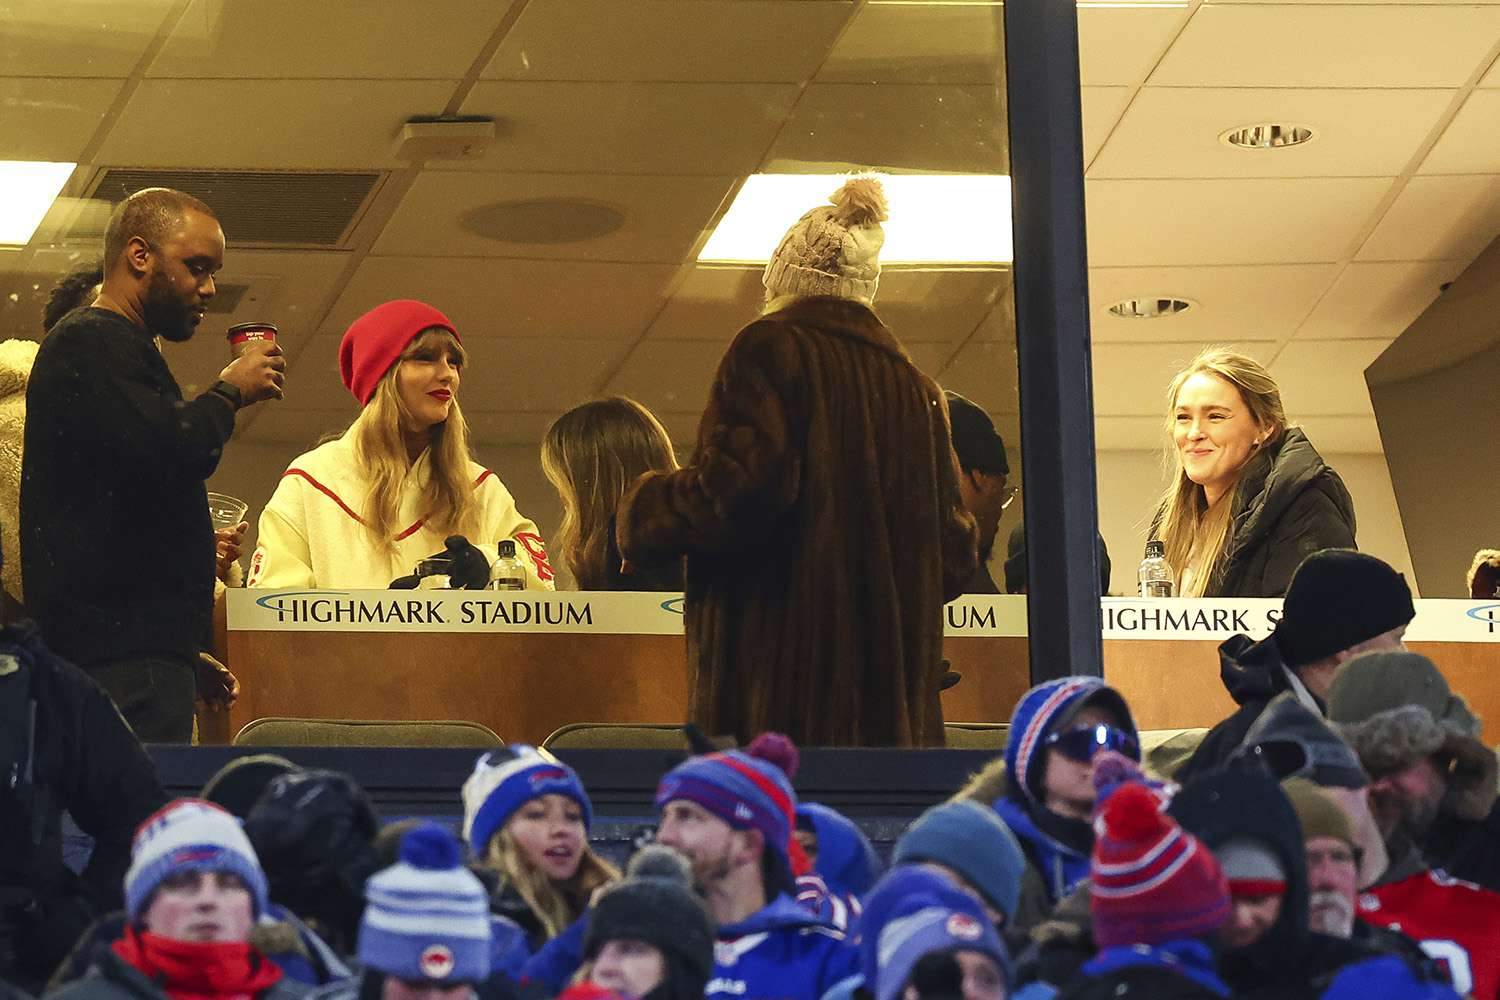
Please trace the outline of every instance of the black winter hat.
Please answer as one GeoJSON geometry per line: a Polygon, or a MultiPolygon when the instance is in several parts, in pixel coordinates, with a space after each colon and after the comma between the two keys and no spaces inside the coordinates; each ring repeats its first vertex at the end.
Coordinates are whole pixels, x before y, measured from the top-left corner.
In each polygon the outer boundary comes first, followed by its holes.
{"type": "Polygon", "coordinates": [[[372,804],[364,790],[349,775],[329,770],[309,770],[282,775],[271,782],[246,818],[243,825],[268,879],[272,899],[302,918],[318,921],[322,935],[348,938],[328,943],[350,952],[364,906],[364,882],[379,868],[373,844],[380,825],[372,804]]]}
{"type": "Polygon", "coordinates": [[[1010,470],[1004,442],[987,413],[975,403],[958,393],[948,391],[944,393],[948,404],[953,444],[961,469],[967,472],[973,469],[992,475],[1008,475],[1010,470]]]}
{"type": "Polygon", "coordinates": [[[1403,576],[1380,559],[1350,549],[1326,549],[1308,556],[1296,570],[1284,601],[1282,617],[1274,633],[1285,664],[1295,669],[1325,658],[1408,623],[1416,616],[1410,589],[1403,576]]]}
{"type": "Polygon", "coordinates": [[[273,780],[281,775],[298,772],[298,766],[286,758],[276,754],[254,754],[235,758],[218,771],[203,787],[200,797],[221,806],[243,820],[273,780]]]}
{"type": "Polygon", "coordinates": [[[591,961],[608,941],[624,939],[641,941],[660,949],[667,960],[668,974],[663,984],[651,993],[653,1000],[701,998],[713,971],[715,929],[705,907],[692,890],[690,868],[674,850],[657,844],[641,849],[631,861],[626,878],[602,894],[590,913],[583,955],[591,961]]]}

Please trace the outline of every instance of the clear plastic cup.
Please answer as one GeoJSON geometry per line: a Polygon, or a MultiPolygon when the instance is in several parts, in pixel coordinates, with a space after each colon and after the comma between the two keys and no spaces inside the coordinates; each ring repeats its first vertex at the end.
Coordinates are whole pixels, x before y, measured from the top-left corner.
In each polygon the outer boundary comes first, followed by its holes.
{"type": "Polygon", "coordinates": [[[209,492],[207,495],[209,512],[215,531],[237,527],[243,521],[248,510],[248,503],[227,494],[209,492]]]}

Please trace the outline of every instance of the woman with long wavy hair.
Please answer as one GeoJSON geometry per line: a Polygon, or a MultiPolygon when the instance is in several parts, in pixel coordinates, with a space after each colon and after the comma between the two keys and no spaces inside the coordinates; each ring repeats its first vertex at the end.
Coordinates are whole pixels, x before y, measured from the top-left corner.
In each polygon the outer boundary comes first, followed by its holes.
{"type": "Polygon", "coordinates": [[[1278,597],[1284,595],[1297,567],[1307,555],[1325,548],[1355,548],[1354,504],[1340,477],[1323,460],[1301,429],[1289,425],[1277,384],[1271,374],[1255,360],[1223,348],[1206,349],[1174,377],[1167,394],[1171,481],[1160,502],[1152,536],[1163,541],[1167,560],[1178,574],[1178,594],[1190,597],[1278,597]]]}
{"type": "Polygon", "coordinates": [[[645,473],[678,469],[670,438],[656,417],[643,405],[626,397],[610,397],[587,402],[562,414],[549,428],[542,443],[541,458],[543,470],[558,492],[564,507],[563,521],[554,536],[554,547],[581,590],[647,591],[680,591],[682,587],[682,561],[650,570],[623,566],[615,540],[615,512],[626,489],[645,473]]]}
{"type": "Polygon", "coordinates": [[[477,865],[498,877],[491,899],[491,910],[514,921],[523,929],[532,952],[564,931],[584,914],[595,891],[619,878],[619,872],[590,848],[588,837],[592,816],[591,803],[577,773],[547,752],[522,743],[481,754],[463,788],[464,834],[477,865]]]}
{"type": "Polygon", "coordinates": [[[319,587],[380,588],[411,571],[417,560],[442,550],[447,536],[464,535],[493,562],[499,540],[513,539],[527,571],[529,589],[552,589],[552,573],[540,533],[518,510],[510,493],[494,473],[475,462],[457,394],[467,357],[456,328],[440,310],[414,300],[397,300],[378,306],[351,324],[340,345],[340,365],[343,382],[363,408],[346,432],[292,461],[262,514],[248,586],[266,588],[319,587]]]}

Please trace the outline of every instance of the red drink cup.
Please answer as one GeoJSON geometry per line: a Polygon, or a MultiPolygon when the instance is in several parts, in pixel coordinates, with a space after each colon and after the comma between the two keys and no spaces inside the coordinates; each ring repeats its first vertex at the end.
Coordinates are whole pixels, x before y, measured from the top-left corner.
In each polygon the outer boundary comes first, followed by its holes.
{"type": "Polygon", "coordinates": [[[228,329],[227,334],[232,358],[237,359],[244,355],[252,342],[261,341],[275,342],[277,338],[277,327],[273,324],[261,322],[250,322],[233,325],[228,329]]]}

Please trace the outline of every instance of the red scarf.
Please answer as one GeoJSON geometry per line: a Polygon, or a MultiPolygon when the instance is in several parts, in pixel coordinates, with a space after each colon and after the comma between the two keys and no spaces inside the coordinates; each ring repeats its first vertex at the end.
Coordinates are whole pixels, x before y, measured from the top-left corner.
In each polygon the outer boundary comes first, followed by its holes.
{"type": "Polygon", "coordinates": [[[113,943],[112,950],[126,962],[149,978],[174,1000],[251,1000],[281,980],[283,971],[247,942],[209,943],[185,942],[165,938],[127,927],[125,936],[113,943]]]}

